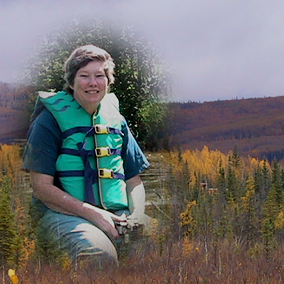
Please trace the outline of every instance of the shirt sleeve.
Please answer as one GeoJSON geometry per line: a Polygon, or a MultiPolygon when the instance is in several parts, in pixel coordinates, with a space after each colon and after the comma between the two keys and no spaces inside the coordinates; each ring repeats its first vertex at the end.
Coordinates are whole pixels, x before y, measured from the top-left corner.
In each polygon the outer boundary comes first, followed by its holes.
{"type": "Polygon", "coordinates": [[[61,131],[56,121],[50,112],[44,109],[41,114],[33,121],[28,132],[27,142],[24,153],[23,158],[23,169],[29,171],[34,171],[48,175],[55,176],[55,165],[61,145],[61,131]]]}
{"type": "Polygon", "coordinates": [[[123,147],[122,156],[124,163],[125,179],[127,180],[141,173],[149,167],[150,165],[148,161],[141,148],[133,136],[126,122],[125,120],[122,128],[124,135],[123,147]]]}

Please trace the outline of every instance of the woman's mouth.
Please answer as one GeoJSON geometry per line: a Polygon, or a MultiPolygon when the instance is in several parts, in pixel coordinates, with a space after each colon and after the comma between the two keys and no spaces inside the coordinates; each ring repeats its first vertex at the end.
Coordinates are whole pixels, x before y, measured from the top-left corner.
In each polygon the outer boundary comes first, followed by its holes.
{"type": "Polygon", "coordinates": [[[99,93],[99,91],[97,90],[93,90],[91,91],[87,91],[85,92],[91,95],[99,93]]]}

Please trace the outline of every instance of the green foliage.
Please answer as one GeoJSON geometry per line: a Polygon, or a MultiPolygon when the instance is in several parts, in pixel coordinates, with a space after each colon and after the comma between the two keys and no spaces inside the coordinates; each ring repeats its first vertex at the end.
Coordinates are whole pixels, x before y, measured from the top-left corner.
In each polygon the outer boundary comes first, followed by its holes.
{"type": "Polygon", "coordinates": [[[240,170],[240,169],[242,165],[242,161],[240,156],[239,155],[238,150],[236,144],[233,149],[233,152],[231,156],[230,155],[231,159],[231,164],[235,170],[240,170]]]}
{"type": "Polygon", "coordinates": [[[196,227],[197,223],[195,219],[193,214],[194,208],[196,205],[196,201],[192,201],[187,203],[186,210],[182,213],[180,215],[181,222],[180,223],[181,226],[186,228],[185,233],[186,236],[190,238],[192,238],[196,233],[196,227]]]}
{"type": "Polygon", "coordinates": [[[139,128],[140,137],[142,141],[146,141],[146,145],[148,149],[155,150],[159,149],[158,141],[162,138],[170,134],[170,125],[171,127],[170,118],[171,118],[169,114],[168,105],[152,99],[148,100],[144,100],[139,110],[137,115],[141,117],[141,125],[139,128]]]}
{"type": "Polygon", "coordinates": [[[282,206],[283,202],[283,190],[282,175],[280,166],[276,161],[273,162],[272,174],[272,178],[271,182],[272,188],[275,192],[275,201],[279,209],[282,206]]]}
{"type": "Polygon", "coordinates": [[[250,177],[247,181],[246,187],[246,191],[245,196],[241,198],[242,202],[242,220],[241,220],[244,225],[243,226],[243,232],[246,240],[249,245],[251,245],[257,234],[257,228],[258,222],[256,218],[255,209],[255,198],[254,181],[252,177],[250,177]]]}
{"type": "Polygon", "coordinates": [[[280,165],[274,160],[272,172],[272,177],[271,188],[269,191],[266,202],[264,208],[264,217],[262,221],[262,233],[264,241],[264,245],[268,255],[269,255],[272,249],[276,247],[276,239],[275,239],[277,231],[277,219],[279,216],[282,204],[282,192],[283,188],[282,187],[281,176],[280,165]]]}
{"type": "Polygon", "coordinates": [[[79,46],[92,43],[101,47],[109,52],[113,58],[116,66],[115,71],[115,83],[112,87],[112,91],[116,94],[120,101],[121,112],[126,118],[134,134],[144,146],[151,148],[155,148],[159,137],[166,134],[162,132],[167,128],[164,125],[166,121],[167,108],[164,102],[170,94],[169,79],[161,60],[151,43],[134,31],[128,26],[115,22],[110,21],[106,22],[99,19],[87,18],[83,19],[79,18],[55,28],[43,39],[42,44],[36,47],[35,54],[32,54],[27,66],[24,78],[38,90],[47,90],[61,91],[64,84],[62,68],[65,61],[73,50],[79,46]]]}
{"type": "Polygon", "coordinates": [[[228,194],[229,198],[236,199],[238,192],[238,182],[235,169],[232,164],[231,159],[231,157],[229,157],[229,161],[228,172],[227,180],[228,194]]]}

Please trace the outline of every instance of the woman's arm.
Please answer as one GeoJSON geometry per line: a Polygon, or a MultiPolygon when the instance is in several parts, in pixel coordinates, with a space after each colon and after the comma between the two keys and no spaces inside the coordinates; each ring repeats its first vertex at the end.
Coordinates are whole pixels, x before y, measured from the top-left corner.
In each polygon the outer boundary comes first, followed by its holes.
{"type": "Polygon", "coordinates": [[[139,219],[144,215],[145,209],[145,191],[143,183],[139,175],[137,175],[133,177],[126,181],[126,187],[128,196],[129,204],[129,209],[131,214],[131,218],[139,219]]]}
{"type": "Polygon", "coordinates": [[[114,221],[125,221],[123,217],[117,216],[105,210],[99,208],[87,203],[81,201],[75,198],[53,185],[54,178],[52,176],[32,171],[31,171],[30,175],[31,179],[31,184],[36,198],[42,201],[46,206],[55,211],[61,213],[65,214],[78,216],[84,218],[92,223],[105,232],[111,237],[115,239],[119,237],[119,236],[114,224],[114,221]]]}

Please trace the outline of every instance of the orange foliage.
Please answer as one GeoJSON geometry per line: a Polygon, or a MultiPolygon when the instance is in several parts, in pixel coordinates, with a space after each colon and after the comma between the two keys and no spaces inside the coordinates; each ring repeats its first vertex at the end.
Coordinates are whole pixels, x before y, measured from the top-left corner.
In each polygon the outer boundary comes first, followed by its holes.
{"type": "MultiPolygon", "coordinates": [[[[193,177],[193,173],[199,173],[203,176],[207,176],[214,182],[216,182],[219,166],[220,160],[224,168],[227,166],[227,162],[228,160],[226,155],[217,150],[215,151],[211,150],[211,152],[206,145],[201,151],[197,150],[193,151],[187,150],[181,154],[182,160],[187,162],[192,179],[191,180],[191,184],[196,183],[193,177]]],[[[176,174],[182,170],[182,164],[178,162],[178,152],[171,152],[171,161],[173,165],[174,173],[176,174]]]]}
{"type": "Polygon", "coordinates": [[[13,185],[15,185],[16,179],[19,174],[20,174],[21,160],[20,151],[21,149],[19,145],[8,145],[4,144],[0,146],[0,168],[2,172],[6,174],[9,178],[13,185]]]}
{"type": "MultiPolygon", "coordinates": [[[[184,163],[186,160],[191,176],[191,185],[193,185],[196,181],[193,174],[194,172],[199,174],[203,177],[210,180],[213,185],[217,183],[220,162],[226,173],[228,166],[228,158],[232,155],[232,151],[229,151],[227,155],[218,150],[211,150],[205,145],[202,150],[186,150],[181,153],[181,157],[184,163]]],[[[248,156],[247,158],[242,157],[243,166],[242,167],[242,172],[252,175],[258,166],[263,167],[264,161],[253,157],[248,156]]],[[[170,162],[173,166],[173,171],[176,176],[181,173],[182,169],[182,164],[179,160],[179,154],[176,150],[170,153],[170,162]]],[[[269,171],[272,171],[268,162],[266,165],[269,171]]]]}

